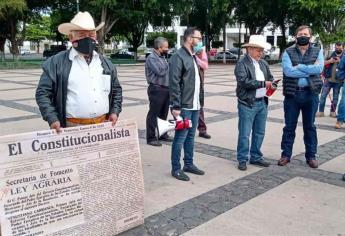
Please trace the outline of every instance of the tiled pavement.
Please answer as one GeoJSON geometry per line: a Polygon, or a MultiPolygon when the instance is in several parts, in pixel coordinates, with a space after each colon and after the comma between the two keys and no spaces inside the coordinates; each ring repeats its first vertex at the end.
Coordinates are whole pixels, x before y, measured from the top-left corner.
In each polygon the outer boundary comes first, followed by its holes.
{"type": "MultiPolygon", "coordinates": [[[[280,155],[280,143],[284,119],[283,115],[281,90],[277,92],[271,100],[264,144],[262,149],[266,157],[273,164],[268,168],[258,168],[250,165],[247,171],[239,172],[236,167],[237,124],[238,120],[235,90],[234,65],[211,65],[206,74],[206,89],[205,111],[209,134],[213,135],[211,140],[196,138],[195,156],[196,164],[206,171],[206,176],[191,176],[191,182],[180,182],[170,177],[170,154],[171,148],[168,142],[160,148],[145,145],[145,123],[148,106],[143,65],[118,67],[119,78],[124,90],[124,106],[120,118],[136,118],[139,130],[145,182],[145,211],[146,217],[144,225],[123,233],[123,235],[284,235],[345,235],[345,183],[341,179],[341,175],[345,170],[345,130],[334,130],[335,119],[328,117],[317,119],[319,145],[318,148],[320,168],[315,170],[308,168],[304,160],[304,148],[301,122],[298,127],[294,149],[294,159],[288,167],[277,167],[276,162],[280,155]]],[[[46,129],[47,125],[41,118],[34,99],[34,91],[42,70],[1,70],[0,75],[0,135],[46,129]]],[[[275,78],[281,78],[281,68],[277,66],[270,66],[275,78]]]]}

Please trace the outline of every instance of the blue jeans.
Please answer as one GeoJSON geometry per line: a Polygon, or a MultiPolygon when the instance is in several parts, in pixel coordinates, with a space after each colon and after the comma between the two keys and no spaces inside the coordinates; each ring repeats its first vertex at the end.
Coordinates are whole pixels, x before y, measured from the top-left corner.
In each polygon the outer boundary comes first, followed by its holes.
{"type": "Polygon", "coordinates": [[[238,162],[247,162],[249,153],[250,151],[250,161],[257,161],[262,159],[263,155],[261,151],[261,147],[264,139],[266,122],[267,116],[267,106],[264,100],[260,101],[256,101],[251,108],[238,102],[238,107],[239,119],[238,126],[239,134],[237,148],[237,158],[238,162]],[[251,146],[249,151],[249,139],[251,133],[251,146]]]}
{"type": "Polygon", "coordinates": [[[342,94],[338,109],[338,112],[337,121],[341,122],[345,122],[345,82],[342,88],[342,94]]]}
{"type": "Polygon", "coordinates": [[[282,140],[281,145],[282,153],[282,157],[291,158],[293,146],[296,134],[295,133],[296,128],[300,111],[302,112],[302,117],[304,136],[304,142],[306,151],[305,156],[307,160],[314,159],[317,152],[317,143],[318,145],[316,126],[314,125],[315,119],[315,115],[317,110],[318,104],[318,95],[314,94],[310,91],[297,91],[295,96],[285,96],[284,103],[284,110],[285,126],[283,130],[282,140]]]}
{"type": "Polygon", "coordinates": [[[181,112],[181,116],[185,119],[186,117],[192,121],[192,128],[176,131],[175,130],[175,134],[172,146],[172,152],[171,156],[172,170],[174,172],[181,169],[180,159],[182,146],[184,150],[184,165],[186,166],[193,165],[194,144],[194,140],[196,131],[198,124],[199,114],[199,110],[184,110],[184,108],[181,112]]]}
{"type": "Polygon", "coordinates": [[[337,107],[338,102],[339,94],[342,84],[340,83],[335,83],[325,80],[323,85],[322,90],[320,97],[319,111],[321,112],[325,112],[324,111],[326,100],[327,97],[330,92],[331,88],[333,91],[333,97],[331,107],[331,112],[335,112],[337,107]]]}

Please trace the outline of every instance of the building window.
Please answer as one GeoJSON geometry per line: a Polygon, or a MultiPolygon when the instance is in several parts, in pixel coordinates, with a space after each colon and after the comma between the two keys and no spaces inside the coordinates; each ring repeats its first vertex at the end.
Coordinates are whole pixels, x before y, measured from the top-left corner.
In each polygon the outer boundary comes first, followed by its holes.
{"type": "Polygon", "coordinates": [[[283,40],[283,36],[277,36],[277,46],[283,45],[282,44],[283,40]]]}
{"type": "Polygon", "coordinates": [[[273,47],[274,43],[274,36],[267,36],[266,41],[272,45],[273,47]]]}

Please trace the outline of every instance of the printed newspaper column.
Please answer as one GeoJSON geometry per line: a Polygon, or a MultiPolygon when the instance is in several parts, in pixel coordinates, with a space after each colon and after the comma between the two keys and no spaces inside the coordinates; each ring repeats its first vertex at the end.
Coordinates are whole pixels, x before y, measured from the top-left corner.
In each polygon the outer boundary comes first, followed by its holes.
{"type": "Polygon", "coordinates": [[[53,130],[13,135],[0,137],[0,208],[1,234],[17,236],[50,235],[77,235],[108,236],[117,234],[143,223],[144,217],[144,189],[140,153],[136,123],[132,120],[121,121],[114,127],[107,123],[64,129],[62,133],[58,134],[53,130]]]}
{"type": "Polygon", "coordinates": [[[2,222],[3,235],[39,235],[52,233],[67,226],[72,227],[84,223],[83,210],[78,171],[76,167],[62,169],[53,169],[46,171],[32,173],[18,177],[8,178],[4,184],[2,181],[0,189],[4,189],[1,200],[3,206],[1,209],[1,215],[7,219],[2,222]]]}

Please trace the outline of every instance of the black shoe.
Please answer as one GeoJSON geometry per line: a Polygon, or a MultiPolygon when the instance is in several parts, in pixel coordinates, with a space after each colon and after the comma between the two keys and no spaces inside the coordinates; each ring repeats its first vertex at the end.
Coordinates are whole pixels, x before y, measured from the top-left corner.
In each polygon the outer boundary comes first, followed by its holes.
{"type": "Polygon", "coordinates": [[[208,133],[204,132],[206,133],[199,133],[199,137],[201,137],[207,139],[211,139],[211,137],[208,133]]]}
{"type": "Polygon", "coordinates": [[[198,175],[204,175],[205,173],[205,172],[199,169],[194,165],[188,165],[190,166],[185,166],[183,167],[183,171],[186,172],[192,173],[198,175]]]}
{"type": "Polygon", "coordinates": [[[171,174],[172,176],[179,180],[184,181],[189,181],[190,179],[182,170],[178,170],[174,172],[172,170],[171,174]]]}
{"type": "Polygon", "coordinates": [[[238,167],[239,170],[243,171],[247,170],[247,167],[246,162],[239,162],[238,167]]]}
{"type": "Polygon", "coordinates": [[[173,140],[174,139],[168,136],[163,136],[159,138],[159,140],[167,142],[172,142],[173,140]]]}
{"type": "Polygon", "coordinates": [[[269,167],[270,165],[270,163],[269,162],[264,160],[265,159],[261,159],[257,161],[250,161],[249,163],[253,165],[264,167],[269,167]]]}
{"type": "Polygon", "coordinates": [[[161,146],[163,145],[159,142],[160,141],[155,140],[151,141],[148,141],[147,144],[153,146],[158,146],[156,147],[161,146]]]}

